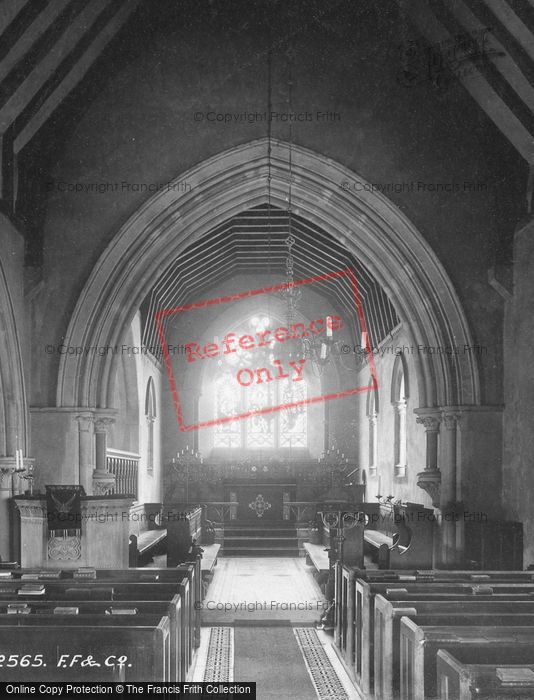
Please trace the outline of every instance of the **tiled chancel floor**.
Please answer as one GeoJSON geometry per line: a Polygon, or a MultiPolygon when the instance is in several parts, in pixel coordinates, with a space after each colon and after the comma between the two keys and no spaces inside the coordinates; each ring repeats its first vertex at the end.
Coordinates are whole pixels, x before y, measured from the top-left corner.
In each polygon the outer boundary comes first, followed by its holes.
{"type": "MultiPolygon", "coordinates": [[[[332,647],[332,637],[314,629],[313,624],[321,616],[323,597],[304,560],[289,558],[224,558],[220,557],[204,601],[205,608],[202,613],[203,623],[201,642],[191,680],[229,681],[233,680],[254,681],[254,678],[234,678],[234,638],[242,624],[257,626],[260,634],[262,626],[275,627],[285,622],[291,624],[300,653],[299,659],[306,668],[315,689],[315,697],[321,700],[351,700],[359,697],[332,647]],[[217,603],[232,607],[227,610],[211,610],[217,603]],[[301,610],[290,604],[300,604],[301,610]],[[246,604],[251,604],[248,610],[246,604]]],[[[291,700],[308,700],[309,695],[303,696],[297,691],[291,694],[291,700]]],[[[258,698],[273,697],[258,684],[258,698]]],[[[272,673],[275,677],[278,669],[273,667],[272,673]]],[[[268,656],[263,663],[269,664],[268,656]]]]}
{"type": "Polygon", "coordinates": [[[322,616],[324,599],[320,590],[303,558],[265,557],[258,558],[240,557],[220,558],[214,570],[214,577],[207,591],[202,612],[202,624],[212,626],[237,620],[245,620],[252,624],[258,621],[290,620],[295,623],[312,624],[322,616]]]}

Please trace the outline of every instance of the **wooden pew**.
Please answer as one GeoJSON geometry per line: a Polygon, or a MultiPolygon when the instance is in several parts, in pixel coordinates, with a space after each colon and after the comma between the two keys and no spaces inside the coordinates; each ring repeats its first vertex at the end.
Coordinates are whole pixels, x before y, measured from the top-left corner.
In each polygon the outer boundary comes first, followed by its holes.
{"type": "MultiPolygon", "coordinates": [[[[179,579],[185,574],[189,578],[190,590],[187,598],[188,604],[187,627],[190,638],[190,662],[192,657],[192,650],[198,648],[200,641],[200,621],[199,602],[203,600],[204,594],[202,582],[201,558],[199,554],[193,561],[187,561],[173,568],[102,569],[96,569],[96,581],[108,581],[112,579],[116,581],[129,581],[169,583],[179,579]]],[[[69,576],[68,571],[62,571],[63,576],[69,576]]]]}
{"type": "Polygon", "coordinates": [[[426,600],[449,600],[472,599],[476,597],[510,598],[534,600],[534,583],[492,582],[490,587],[487,583],[476,583],[469,581],[452,581],[438,582],[432,581],[425,583],[408,581],[370,582],[357,577],[355,581],[354,624],[354,665],[351,670],[357,688],[365,695],[371,694],[371,676],[373,665],[374,621],[374,599],[376,594],[381,594],[390,599],[399,598],[403,600],[415,599],[426,600]]]}
{"type": "Polygon", "coordinates": [[[192,662],[195,639],[195,627],[199,613],[195,609],[191,593],[191,585],[187,575],[193,568],[192,564],[190,567],[182,567],[183,580],[168,582],[135,582],[111,579],[107,580],[73,580],[67,579],[41,582],[46,586],[44,596],[26,595],[17,592],[26,582],[20,581],[0,582],[0,601],[12,601],[15,597],[18,602],[25,602],[29,604],[37,599],[54,599],[75,600],[81,598],[88,600],[102,600],[110,602],[123,602],[133,600],[159,600],[170,601],[176,593],[182,598],[181,652],[181,665],[184,676],[188,671],[192,662]]]}
{"type": "MultiPolygon", "coordinates": [[[[168,681],[170,661],[170,631],[169,618],[156,615],[118,616],[107,616],[81,615],[75,616],[31,615],[0,615],[0,655],[4,655],[6,659],[15,654],[21,656],[30,655],[35,663],[35,655],[41,654],[47,669],[43,674],[48,680],[50,667],[55,666],[56,680],[77,681],[80,675],[78,664],[68,668],[57,667],[62,655],[68,655],[70,661],[74,654],[80,654],[84,660],[90,656],[103,667],[107,660],[115,662],[120,655],[128,657],[124,667],[126,681],[168,681]]],[[[37,667],[24,668],[21,675],[21,667],[9,668],[5,665],[2,669],[2,681],[20,681],[21,677],[39,681],[42,671],[37,667]]],[[[100,680],[110,680],[107,670],[100,675],[100,680]]],[[[95,671],[95,682],[99,676],[99,672],[95,671]]]]}
{"type": "MultiPolygon", "coordinates": [[[[517,572],[503,571],[489,572],[422,570],[381,570],[365,569],[336,562],[336,620],[335,643],[347,668],[352,669],[354,665],[355,603],[354,581],[358,578],[371,582],[401,581],[414,583],[463,581],[478,584],[497,582],[528,583],[534,581],[533,573],[521,571],[517,572]]],[[[314,545],[309,551],[322,550],[318,552],[324,557],[324,562],[328,563],[326,554],[319,545],[314,545]]]]}
{"type": "Polygon", "coordinates": [[[530,626],[534,627],[534,601],[513,602],[475,601],[444,601],[434,602],[404,601],[400,603],[388,601],[378,594],[375,599],[374,646],[374,672],[371,679],[371,687],[374,697],[383,700],[392,700],[400,695],[400,670],[399,659],[400,637],[400,621],[402,617],[408,617],[421,625],[455,625],[530,626]]]}
{"type": "MultiPolygon", "coordinates": [[[[92,601],[67,599],[49,600],[38,600],[27,603],[29,615],[56,615],[58,620],[67,615],[73,616],[71,612],[59,612],[61,608],[66,611],[73,608],[78,610],[78,615],[119,615],[124,616],[128,611],[137,610],[137,615],[154,614],[161,616],[168,615],[170,624],[170,681],[177,681],[185,680],[185,676],[182,672],[182,598],[177,594],[168,602],[164,601],[144,600],[127,601],[118,604],[107,601],[92,601]]],[[[10,601],[1,601],[0,606],[0,616],[9,614],[10,601]]],[[[13,600],[12,603],[20,604],[20,600],[13,600]]]]}
{"type": "Polygon", "coordinates": [[[154,554],[164,552],[167,533],[166,528],[161,526],[161,513],[162,507],[160,503],[138,503],[129,508],[129,567],[136,567],[149,562],[154,554]]]}
{"type": "Polygon", "coordinates": [[[167,530],[167,563],[170,568],[190,560],[192,555],[191,548],[194,543],[201,546],[202,540],[202,509],[197,506],[191,506],[187,504],[165,504],[162,511],[163,524],[167,530]]]}
{"type": "Polygon", "coordinates": [[[433,564],[433,545],[435,525],[435,516],[433,510],[426,508],[421,504],[409,503],[398,504],[378,503],[362,503],[362,509],[368,519],[368,523],[365,528],[364,537],[368,552],[372,554],[377,561],[379,569],[402,569],[431,568],[433,564]]]}
{"type": "Polygon", "coordinates": [[[436,656],[439,649],[447,650],[454,654],[465,649],[473,651],[485,659],[489,653],[494,654],[495,663],[507,663],[507,659],[514,658],[513,663],[532,663],[534,659],[534,627],[504,626],[500,627],[490,626],[471,627],[449,626],[420,626],[406,616],[401,619],[400,642],[401,688],[400,700],[430,700],[437,697],[438,690],[437,684],[436,656]]]}
{"type": "Polygon", "coordinates": [[[207,544],[202,545],[203,552],[202,553],[201,567],[202,589],[202,599],[205,597],[209,583],[213,580],[214,568],[217,564],[218,555],[221,547],[219,543],[207,544]]]}
{"type": "Polygon", "coordinates": [[[491,655],[477,648],[475,656],[466,650],[457,650],[454,656],[446,650],[440,649],[437,653],[437,680],[440,700],[504,700],[508,698],[516,700],[531,700],[534,696],[534,664],[518,664],[513,662],[514,658],[513,650],[507,657],[507,663],[503,663],[504,654],[497,652],[491,655]],[[514,681],[502,681],[507,678],[513,677],[514,681]],[[496,657],[491,664],[491,656],[496,657]]]}
{"type": "Polygon", "coordinates": [[[314,567],[316,572],[322,580],[323,578],[328,576],[330,565],[327,547],[323,545],[313,544],[306,542],[304,546],[306,553],[306,561],[309,565],[314,567]]]}

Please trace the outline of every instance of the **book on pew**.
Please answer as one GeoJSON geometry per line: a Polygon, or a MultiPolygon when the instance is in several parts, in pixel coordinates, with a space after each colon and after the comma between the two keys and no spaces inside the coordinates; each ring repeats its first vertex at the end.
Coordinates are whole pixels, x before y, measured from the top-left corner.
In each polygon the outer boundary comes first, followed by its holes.
{"type": "Polygon", "coordinates": [[[18,589],[18,595],[45,595],[45,586],[42,584],[27,584],[18,589]]]}
{"type": "Polygon", "coordinates": [[[73,576],[74,579],[97,579],[97,574],[96,569],[92,567],[80,567],[74,571],[73,576]]]}
{"type": "Polygon", "coordinates": [[[0,579],[11,579],[12,577],[12,572],[10,571],[0,571],[0,579]]]}
{"type": "Polygon", "coordinates": [[[30,614],[31,610],[28,604],[20,604],[10,603],[7,607],[7,614],[30,614]]]}
{"type": "Polygon", "coordinates": [[[59,580],[61,577],[61,570],[43,570],[38,573],[38,578],[42,580],[59,580]]]}
{"type": "Polygon", "coordinates": [[[20,579],[23,581],[39,580],[39,573],[37,572],[29,572],[21,575],[20,579]]]}
{"type": "Polygon", "coordinates": [[[496,675],[501,681],[503,685],[512,686],[518,686],[527,685],[531,686],[534,682],[534,673],[531,669],[522,667],[500,667],[496,669],[496,675]]]}
{"type": "Polygon", "coordinates": [[[491,586],[485,585],[477,585],[472,587],[472,594],[475,595],[492,595],[493,593],[493,589],[491,586]]]}
{"type": "Polygon", "coordinates": [[[110,615],[134,615],[138,614],[138,608],[121,608],[110,606],[112,607],[107,608],[105,612],[110,615]]]}
{"type": "Polygon", "coordinates": [[[53,609],[53,615],[79,615],[79,608],[74,606],[58,606],[53,609]]]}

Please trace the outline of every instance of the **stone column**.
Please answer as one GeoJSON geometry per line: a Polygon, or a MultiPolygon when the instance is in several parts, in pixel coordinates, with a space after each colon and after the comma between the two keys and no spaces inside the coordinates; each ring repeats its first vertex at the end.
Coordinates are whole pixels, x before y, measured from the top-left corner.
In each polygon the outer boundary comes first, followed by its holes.
{"type": "Polygon", "coordinates": [[[0,555],[3,560],[10,560],[10,519],[9,500],[13,494],[13,482],[15,470],[15,457],[0,457],[0,555]]]}
{"type": "Polygon", "coordinates": [[[438,467],[438,439],[440,423],[440,414],[437,410],[427,413],[420,409],[415,412],[419,414],[416,421],[424,426],[426,431],[426,465],[423,472],[418,473],[417,478],[417,485],[424,490],[431,496],[433,507],[440,507],[441,473],[438,467]]]}
{"type": "Polygon", "coordinates": [[[79,446],[79,468],[78,483],[84,487],[86,494],[92,493],[93,484],[94,458],[93,454],[94,450],[94,415],[90,412],[85,412],[74,416],[78,424],[79,446]]]}
{"type": "Polygon", "coordinates": [[[48,536],[46,498],[42,496],[19,496],[14,499],[20,514],[21,540],[21,567],[26,568],[45,568],[48,564],[47,550],[48,536]]]}
{"type": "Polygon", "coordinates": [[[453,567],[458,563],[460,554],[457,550],[456,535],[457,525],[457,438],[457,424],[460,414],[453,411],[445,410],[442,414],[442,423],[445,429],[442,434],[440,456],[441,484],[440,505],[442,521],[441,560],[443,565],[447,567],[453,567]]]}
{"type": "Polygon", "coordinates": [[[369,417],[369,430],[370,434],[369,447],[369,467],[368,469],[370,477],[375,477],[377,473],[377,456],[378,448],[377,421],[377,413],[373,412],[369,417]]]}
{"type": "MultiPolygon", "coordinates": [[[[197,392],[193,394],[193,407],[194,423],[198,425],[199,419],[199,409],[200,403],[201,393],[197,392]]],[[[199,430],[197,429],[193,431],[193,448],[195,452],[199,452],[199,430]]]]}
{"type": "Polygon", "coordinates": [[[108,428],[115,420],[109,417],[99,417],[95,419],[95,470],[92,477],[92,490],[94,495],[105,495],[111,493],[115,485],[115,477],[107,469],[107,434],[108,428]]]}
{"type": "Polygon", "coordinates": [[[396,477],[402,477],[406,476],[406,409],[407,405],[405,399],[402,399],[394,403],[396,427],[396,439],[399,443],[395,445],[396,461],[394,468],[394,473],[396,477]]]}

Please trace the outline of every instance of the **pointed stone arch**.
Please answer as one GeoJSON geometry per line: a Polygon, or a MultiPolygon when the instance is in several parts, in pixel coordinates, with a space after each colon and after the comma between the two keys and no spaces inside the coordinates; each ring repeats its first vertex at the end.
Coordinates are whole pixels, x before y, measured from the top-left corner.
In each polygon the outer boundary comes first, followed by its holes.
{"type": "Polygon", "coordinates": [[[28,410],[22,361],[22,350],[17,325],[17,321],[12,298],[4,269],[0,260],[0,356],[3,360],[0,364],[0,455],[14,456],[17,447],[22,448],[24,455],[28,455],[29,449],[28,410]]]}
{"type": "MultiPolygon", "coordinates": [[[[120,229],[99,259],[78,300],[64,343],[72,346],[117,345],[142,301],[168,263],[193,242],[227,219],[244,210],[268,202],[267,139],[260,139],[225,151],[180,174],[174,191],[172,186],[149,199],[120,229]],[[191,186],[186,193],[177,183],[186,181],[191,186]]],[[[292,207],[295,212],[319,226],[340,242],[368,267],[396,305],[398,313],[416,344],[433,347],[472,345],[468,323],[451,281],[428,243],[395,205],[380,193],[365,187],[365,181],[354,172],[324,156],[301,147],[292,145],[292,207]],[[361,182],[360,191],[348,190],[342,183],[361,182]]],[[[475,353],[455,354],[436,353],[415,355],[419,407],[479,405],[481,401],[479,375],[475,353]]],[[[110,354],[62,356],[58,376],[57,405],[108,408],[113,404],[110,354]]],[[[272,204],[283,208],[287,207],[289,143],[273,142],[270,168],[271,180],[270,196],[272,204]]]]}

